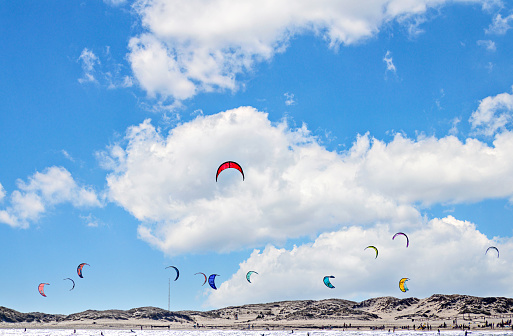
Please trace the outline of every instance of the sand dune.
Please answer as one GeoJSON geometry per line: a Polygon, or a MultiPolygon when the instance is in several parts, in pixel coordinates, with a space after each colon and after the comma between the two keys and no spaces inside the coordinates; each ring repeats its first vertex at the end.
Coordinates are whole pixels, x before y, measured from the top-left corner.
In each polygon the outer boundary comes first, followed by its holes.
{"type": "Polygon", "coordinates": [[[100,329],[157,329],[161,328],[180,329],[244,329],[251,328],[260,329],[337,328],[363,328],[367,329],[375,327],[396,328],[429,325],[435,328],[443,327],[450,328],[463,325],[473,329],[486,327],[491,329],[491,322],[495,327],[506,321],[504,328],[512,329],[509,320],[513,318],[513,299],[501,297],[489,297],[485,298],[462,295],[437,295],[425,299],[412,298],[400,299],[392,297],[383,297],[370,299],[360,302],[338,299],[287,301],[259,304],[251,304],[208,311],[181,311],[173,312],[153,307],[144,307],[127,310],[107,310],[103,311],[91,310],[68,315],[37,313],[23,313],[0,306],[0,328],[66,328],[85,329],[89,328],[100,329]]]}

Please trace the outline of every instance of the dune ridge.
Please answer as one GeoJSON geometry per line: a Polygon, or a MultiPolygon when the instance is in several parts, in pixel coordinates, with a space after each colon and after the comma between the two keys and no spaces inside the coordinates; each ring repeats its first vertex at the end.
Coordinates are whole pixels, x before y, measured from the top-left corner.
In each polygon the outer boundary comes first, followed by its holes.
{"type": "Polygon", "coordinates": [[[261,329],[312,328],[354,328],[395,327],[400,328],[426,326],[449,328],[464,326],[470,328],[486,328],[500,325],[511,329],[510,321],[513,317],[513,299],[502,297],[479,297],[464,295],[446,295],[436,294],[424,299],[385,297],[372,298],[361,302],[339,299],[284,301],[234,306],[207,311],[171,311],[154,307],[143,307],[126,310],[88,310],[70,315],[38,313],[40,312],[23,313],[0,306],[0,328],[111,328],[122,329],[145,328],[193,329],[197,328],[240,329],[254,328],[261,329]]]}

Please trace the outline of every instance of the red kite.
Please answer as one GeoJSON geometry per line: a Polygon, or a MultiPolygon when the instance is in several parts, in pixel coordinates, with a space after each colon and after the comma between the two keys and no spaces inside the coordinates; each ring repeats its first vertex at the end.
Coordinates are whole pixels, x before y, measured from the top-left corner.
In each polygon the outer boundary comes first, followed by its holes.
{"type": "Polygon", "coordinates": [[[45,293],[44,292],[44,287],[45,285],[49,285],[49,283],[40,283],[38,287],[39,294],[40,293],[42,296],[46,297],[45,293]]]}
{"type": "Polygon", "coordinates": [[[237,163],[233,161],[227,161],[223,163],[219,166],[219,167],[216,174],[216,183],[220,173],[224,170],[229,168],[233,168],[238,170],[241,172],[244,182],[244,174],[241,166],[237,163]]]}

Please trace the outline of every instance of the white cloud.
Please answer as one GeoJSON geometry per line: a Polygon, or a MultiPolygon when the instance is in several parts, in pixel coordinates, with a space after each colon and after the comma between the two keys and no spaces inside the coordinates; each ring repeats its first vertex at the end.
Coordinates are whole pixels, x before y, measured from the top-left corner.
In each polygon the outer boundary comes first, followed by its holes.
{"type": "Polygon", "coordinates": [[[81,83],[93,82],[97,82],[97,80],[94,76],[95,71],[95,67],[101,63],[98,58],[90,49],[84,48],[81,53],[77,61],[80,61],[83,71],[83,76],[77,80],[81,83]]]}
{"type": "Polygon", "coordinates": [[[27,227],[29,226],[25,223],[19,223],[18,219],[10,212],[5,210],[0,210],[0,222],[3,223],[10,225],[12,227],[27,227]]]}
{"type": "Polygon", "coordinates": [[[150,96],[154,97],[158,94],[165,96],[172,96],[177,99],[181,100],[194,96],[196,89],[195,84],[181,70],[179,65],[174,58],[169,55],[165,45],[150,35],[143,35],[137,38],[132,38],[129,43],[129,47],[130,51],[129,58],[134,74],[141,86],[147,91],[150,96]]]}
{"type": "Polygon", "coordinates": [[[296,103],[295,99],[294,98],[294,94],[292,93],[288,93],[288,92],[284,94],[286,101],[285,99],[285,104],[288,106],[295,105],[296,103]]]}
{"type": "Polygon", "coordinates": [[[312,243],[305,244],[290,250],[267,246],[263,251],[255,250],[247,260],[241,263],[238,271],[225,282],[219,282],[217,291],[209,291],[207,305],[215,307],[294,299],[320,299],[340,297],[359,301],[370,297],[387,296],[402,297],[398,287],[399,278],[409,277],[407,297],[426,297],[435,293],[451,294],[456,293],[486,296],[512,296],[513,292],[510,285],[513,280],[513,270],[506,266],[513,262],[513,242],[512,238],[492,241],[477,230],[474,224],[449,216],[442,219],[434,219],[426,223],[418,223],[407,231],[411,243],[407,249],[403,240],[391,239],[396,231],[385,224],[366,229],[356,226],[344,228],[339,231],[323,233],[312,243]],[[325,275],[336,276],[331,280],[336,289],[327,289],[322,280],[325,275]],[[490,245],[497,246],[501,253],[499,258],[491,253],[484,255],[490,245]],[[253,275],[251,285],[246,281],[245,274],[250,270],[258,271],[258,275],[253,275]],[[380,252],[377,259],[373,250],[364,250],[369,245],[375,245],[380,252]]]}
{"type": "Polygon", "coordinates": [[[473,129],[479,134],[490,136],[494,135],[498,131],[504,130],[506,126],[511,122],[513,113],[513,95],[508,93],[502,93],[495,96],[486,97],[485,99],[481,100],[478,109],[473,112],[469,120],[473,129]]]}
{"type": "Polygon", "coordinates": [[[81,63],[83,74],[78,80],[81,84],[88,83],[95,83],[108,88],[109,89],[124,88],[133,87],[133,78],[127,75],[123,75],[123,70],[124,66],[115,62],[112,58],[109,45],[107,46],[102,53],[102,57],[103,63],[97,55],[91,50],[85,47],[77,61],[81,63]]]}
{"type": "Polygon", "coordinates": [[[493,70],[494,66],[494,64],[492,62],[488,62],[488,65],[487,63],[486,68],[490,74],[493,70]]]}
{"type": "Polygon", "coordinates": [[[112,6],[120,6],[126,3],[128,1],[126,0],[103,0],[104,2],[105,3],[112,6]]]}
{"type": "Polygon", "coordinates": [[[6,194],[5,195],[5,190],[2,184],[0,184],[0,202],[2,202],[6,194]]]}
{"type": "Polygon", "coordinates": [[[490,40],[478,40],[476,44],[485,48],[489,51],[494,52],[496,51],[496,47],[495,42],[494,42],[490,40]]]}
{"type": "Polygon", "coordinates": [[[383,59],[383,60],[386,64],[387,68],[387,72],[389,71],[394,73],[395,75],[396,71],[396,68],[393,62],[393,60],[391,56],[391,52],[389,51],[387,51],[383,59]]]}
{"type": "Polygon", "coordinates": [[[485,0],[484,2],[483,0],[482,7],[483,11],[492,12],[498,10],[504,9],[504,4],[502,0],[485,0]]]}
{"type": "Polygon", "coordinates": [[[441,102],[442,100],[445,96],[445,92],[443,88],[440,90],[440,94],[439,98],[435,99],[435,103],[438,109],[441,110],[443,109],[441,102]]]}
{"type": "Polygon", "coordinates": [[[124,88],[131,87],[132,87],[134,83],[133,82],[133,78],[129,76],[124,76],[120,85],[122,87],[126,87],[124,88]]]}
{"type": "MultiPolygon", "coordinates": [[[[509,176],[513,171],[513,161],[508,158],[509,154],[513,149],[513,133],[505,132],[497,136],[492,146],[470,137],[463,142],[451,135],[442,138],[428,137],[412,140],[399,134],[389,143],[374,139],[357,173],[357,180],[359,184],[389,197],[397,201],[408,203],[417,202],[428,204],[444,202],[469,202],[478,201],[488,198],[511,197],[513,193],[513,176],[509,176]]],[[[361,141],[369,142],[365,136],[361,141]]]]}
{"type": "Polygon", "coordinates": [[[510,22],[513,21],[513,14],[510,14],[510,15],[503,18],[501,14],[497,14],[494,18],[493,22],[490,24],[489,28],[484,31],[488,34],[492,34],[503,35],[510,29],[511,29],[510,22]]]}
{"type": "Polygon", "coordinates": [[[468,202],[500,197],[508,198],[513,195],[513,149],[513,133],[505,132],[497,136],[492,147],[475,139],[467,139],[464,143],[452,136],[442,138],[424,137],[414,140],[398,135],[389,143],[372,138],[368,135],[359,136],[351,148],[342,154],[326,150],[305,126],[298,129],[289,129],[285,121],[272,125],[266,114],[249,107],[243,107],[209,116],[199,116],[194,120],[178,126],[164,137],[148,121],[128,129],[125,144],[115,145],[103,154],[102,165],[112,171],[107,177],[109,198],[123,207],[141,221],[138,232],[142,239],[170,255],[194,251],[230,251],[240,248],[261,246],[270,242],[279,244],[291,238],[314,236],[320,232],[344,225],[371,225],[377,222],[393,222],[396,227],[408,226],[421,216],[413,203],[468,202]],[[233,170],[222,172],[219,182],[215,183],[215,171],[219,164],[228,160],[239,162],[245,171],[245,181],[233,170]]]}
{"type": "Polygon", "coordinates": [[[458,125],[461,121],[461,118],[457,117],[455,117],[452,121],[452,126],[448,133],[451,135],[456,136],[458,133],[458,125]]]}
{"type": "Polygon", "coordinates": [[[86,216],[79,216],[88,227],[93,227],[95,228],[101,225],[101,221],[93,215],[91,214],[90,214],[86,216]]]}
{"type": "Polygon", "coordinates": [[[210,116],[199,116],[194,120],[177,127],[165,138],[147,121],[128,130],[126,147],[114,146],[104,156],[104,166],[114,171],[107,177],[109,197],[142,221],[139,231],[141,238],[169,254],[181,253],[193,250],[229,250],[264,244],[269,241],[282,242],[289,238],[315,234],[321,230],[336,226],[343,222],[369,223],[379,219],[395,218],[398,223],[419,216],[415,209],[368,191],[357,184],[354,179],[360,159],[357,147],[346,157],[327,151],[319,145],[306,128],[290,130],[284,121],[273,126],[265,114],[248,107],[240,108],[210,116]],[[219,164],[228,160],[240,162],[247,177],[245,181],[231,171],[223,172],[219,181],[215,182],[215,171],[219,164]],[[176,240],[178,234],[182,239],[176,240]]]}
{"type": "Polygon", "coordinates": [[[327,40],[331,48],[338,48],[341,44],[348,45],[361,41],[376,34],[382,25],[394,20],[412,26],[412,22],[417,22],[416,27],[423,21],[421,17],[430,8],[443,6],[448,0],[376,0],[372,2],[327,0],[314,1],[304,0],[249,0],[245,1],[205,0],[138,0],[134,6],[146,31],[130,40],[128,57],[136,78],[141,86],[152,97],[171,98],[182,101],[202,91],[223,90],[234,90],[238,88],[237,77],[252,69],[255,63],[271,59],[275,54],[285,50],[292,36],[311,31],[327,40]]]}
{"type": "Polygon", "coordinates": [[[398,18],[398,22],[406,27],[408,34],[411,39],[415,39],[416,38],[421,34],[425,32],[421,27],[428,19],[426,16],[422,15],[423,16],[408,16],[404,18],[398,18]]]}
{"type": "Polygon", "coordinates": [[[10,197],[10,205],[4,210],[0,210],[0,221],[14,227],[28,227],[30,223],[36,221],[51,207],[63,203],[70,203],[76,207],[96,207],[101,205],[95,192],[89,188],[79,186],[68,171],[61,167],[49,167],[43,173],[37,172],[25,182],[21,180],[17,180],[18,190],[13,191],[10,197]]]}
{"type": "Polygon", "coordinates": [[[71,162],[75,162],[75,159],[65,150],[61,150],[61,152],[65,158],[71,161],[71,162]]]}

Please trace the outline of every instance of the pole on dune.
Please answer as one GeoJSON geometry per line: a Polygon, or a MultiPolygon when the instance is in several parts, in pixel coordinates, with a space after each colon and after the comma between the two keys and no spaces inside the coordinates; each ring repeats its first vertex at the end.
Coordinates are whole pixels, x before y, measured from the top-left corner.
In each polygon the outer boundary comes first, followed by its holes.
{"type": "Polygon", "coordinates": [[[170,311],[170,278],[168,278],[168,311],[170,311]]]}

